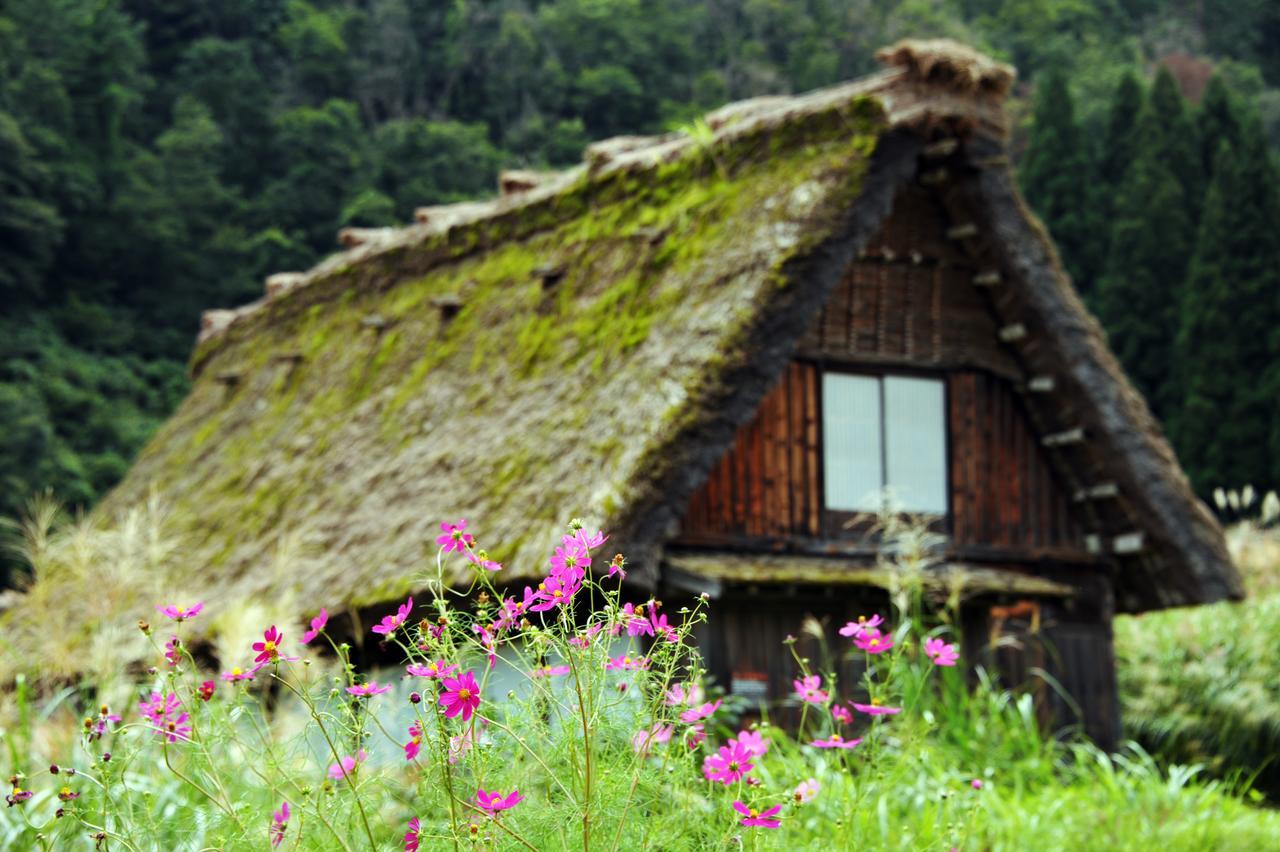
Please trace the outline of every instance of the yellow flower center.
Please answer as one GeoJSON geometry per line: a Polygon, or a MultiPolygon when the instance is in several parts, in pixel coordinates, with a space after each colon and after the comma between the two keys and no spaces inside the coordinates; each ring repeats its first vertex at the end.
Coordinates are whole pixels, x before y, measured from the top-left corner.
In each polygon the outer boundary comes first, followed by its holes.
{"type": "Polygon", "coordinates": [[[753,808],[750,811],[750,817],[755,818],[759,816],[759,811],[753,808]]]}
{"type": "Polygon", "coordinates": [[[471,692],[468,688],[463,688],[458,691],[458,695],[459,699],[464,700],[468,700],[471,696],[471,692]]]}
{"type": "Polygon", "coordinates": [[[872,698],[871,703],[872,707],[877,707],[881,706],[881,701],[877,698],[872,698]]]}
{"type": "Polygon", "coordinates": [[[877,638],[872,638],[869,643],[872,647],[876,647],[880,644],[880,640],[877,638]]]}
{"type": "Polygon", "coordinates": [[[231,672],[233,676],[239,676],[243,674],[242,669],[238,667],[234,667],[231,672]]]}
{"type": "Polygon", "coordinates": [[[275,642],[269,640],[264,642],[264,652],[271,654],[275,654],[277,651],[277,647],[275,642]]]}
{"type": "Polygon", "coordinates": [[[544,583],[539,583],[539,587],[538,585],[539,590],[545,592],[546,590],[546,584],[544,583]]]}
{"type": "Polygon", "coordinates": [[[841,738],[839,734],[833,733],[830,738],[830,742],[840,742],[841,738]]]}

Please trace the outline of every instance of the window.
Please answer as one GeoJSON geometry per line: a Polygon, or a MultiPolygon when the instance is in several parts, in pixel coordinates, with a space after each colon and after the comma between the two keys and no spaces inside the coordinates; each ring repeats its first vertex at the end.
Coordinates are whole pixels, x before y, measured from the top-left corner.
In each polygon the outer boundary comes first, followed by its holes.
{"type": "Polygon", "coordinates": [[[942,380],[899,376],[871,376],[829,372],[823,374],[823,430],[825,501],[827,510],[850,512],[877,512],[886,506],[909,512],[945,516],[947,509],[945,394],[942,380]]]}

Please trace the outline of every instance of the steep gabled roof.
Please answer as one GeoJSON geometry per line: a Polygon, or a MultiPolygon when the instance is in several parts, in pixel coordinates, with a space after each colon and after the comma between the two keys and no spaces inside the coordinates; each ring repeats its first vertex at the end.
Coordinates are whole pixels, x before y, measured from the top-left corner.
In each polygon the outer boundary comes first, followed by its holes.
{"type": "MultiPolygon", "coordinates": [[[[1121,602],[1132,609],[1239,596],[1219,528],[1191,492],[1158,428],[1106,349],[1102,333],[1075,296],[1041,227],[1022,208],[1002,157],[1003,97],[1013,72],[954,43],[911,41],[884,53],[889,69],[863,80],[797,97],[755,99],[718,110],[688,134],[614,140],[589,147],[584,164],[563,174],[512,176],[506,194],[492,201],[425,209],[408,229],[345,234],[355,246],[306,273],[272,276],[265,299],[239,310],[209,312],[192,361],[192,392],[96,513],[106,519],[158,492],[170,507],[171,529],[189,545],[182,564],[192,595],[234,601],[269,593],[286,581],[304,607],[380,604],[421,587],[438,521],[463,516],[514,578],[538,575],[565,520],[579,514],[611,531],[636,567],[636,581],[653,583],[662,547],[687,500],[791,357],[798,339],[921,163],[955,172],[938,192],[976,224],[977,236],[957,235],[1006,279],[994,307],[1038,334],[1027,368],[1051,367],[1061,393],[1045,395],[1046,430],[1067,414],[1051,409],[1057,396],[1089,435],[1084,447],[1121,485],[1116,517],[1099,524],[1143,533],[1136,558],[1119,554],[1121,602]],[[301,568],[287,581],[258,569],[286,536],[300,543],[301,568]]],[[[1109,533],[1099,536],[1099,551],[1125,551],[1109,533]]]]}

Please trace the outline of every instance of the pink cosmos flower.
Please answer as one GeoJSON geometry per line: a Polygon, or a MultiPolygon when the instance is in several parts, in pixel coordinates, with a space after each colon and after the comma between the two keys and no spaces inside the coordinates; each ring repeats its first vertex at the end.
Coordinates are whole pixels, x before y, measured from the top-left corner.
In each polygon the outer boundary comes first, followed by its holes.
{"type": "Polygon", "coordinates": [[[925,654],[938,666],[954,666],[958,659],[958,650],[956,644],[950,644],[938,638],[931,638],[926,640],[924,647],[925,654]]]}
{"type": "Polygon", "coordinates": [[[710,716],[721,706],[723,700],[715,700],[717,701],[703,703],[703,704],[685,711],[680,716],[680,720],[688,725],[697,722],[710,716]]]}
{"type": "Polygon", "coordinates": [[[702,702],[704,696],[702,688],[699,684],[683,684],[677,683],[667,690],[665,694],[665,703],[669,706],[695,705],[702,702]]]}
{"type": "Polygon", "coordinates": [[[405,668],[409,675],[433,679],[440,679],[448,676],[459,668],[457,664],[451,665],[445,660],[441,659],[424,665],[411,664],[405,668]]]}
{"type": "Polygon", "coordinates": [[[202,682],[198,688],[198,694],[201,700],[208,702],[212,697],[216,689],[216,681],[212,680],[207,680],[202,682]]]}
{"type": "Polygon", "coordinates": [[[717,753],[709,755],[705,758],[703,766],[704,776],[711,781],[719,781],[726,785],[735,783],[753,769],[751,752],[739,743],[731,743],[721,747],[717,753]]]}
{"type": "Polygon", "coordinates": [[[581,634],[569,639],[569,643],[574,646],[583,649],[588,648],[594,638],[602,630],[602,624],[596,623],[591,625],[581,634]]]}
{"type": "Polygon", "coordinates": [[[439,698],[439,702],[445,709],[445,716],[451,718],[461,715],[464,722],[469,720],[480,703],[480,694],[479,687],[472,673],[467,671],[457,678],[448,677],[443,680],[444,693],[439,698]]]}
{"type": "Polygon", "coordinates": [[[353,776],[359,764],[364,762],[367,758],[367,752],[361,750],[355,755],[350,755],[342,757],[339,763],[331,764],[328,769],[328,778],[335,780],[340,780],[353,776]]]}
{"type": "MultiPolygon", "coordinates": [[[[98,717],[94,719],[85,718],[84,725],[87,735],[91,741],[99,739],[106,734],[111,733],[111,725],[122,720],[119,715],[111,713],[107,705],[103,704],[100,708],[98,717]]],[[[154,692],[153,699],[157,696],[154,692]]]]}
{"type": "Polygon", "coordinates": [[[172,635],[170,639],[166,642],[164,656],[170,667],[175,667],[179,665],[181,658],[180,642],[178,636],[172,635]]]}
{"type": "Polygon", "coordinates": [[[9,807],[22,803],[30,799],[34,795],[33,791],[26,791],[15,785],[11,793],[6,795],[6,801],[9,807]]]}
{"type": "Polygon", "coordinates": [[[476,737],[474,733],[470,728],[458,735],[450,737],[448,760],[450,764],[455,764],[475,745],[476,737]]]}
{"type": "Polygon", "coordinates": [[[970,782],[973,789],[977,790],[981,790],[984,786],[984,782],[980,779],[974,779],[970,782]]]}
{"type": "Polygon", "coordinates": [[[837,721],[843,724],[850,724],[853,720],[853,716],[849,709],[841,705],[833,704],[831,710],[832,717],[837,721]]]}
{"type": "Polygon", "coordinates": [[[580,528],[574,533],[570,535],[566,535],[562,537],[562,542],[566,547],[575,544],[580,548],[586,550],[594,549],[602,545],[608,538],[603,532],[598,530],[594,533],[588,534],[584,528],[580,528]]]}
{"type": "Polygon", "coordinates": [[[531,677],[538,678],[542,678],[556,676],[561,676],[567,674],[571,671],[571,667],[567,665],[560,665],[558,666],[545,666],[535,669],[530,672],[531,677]]]}
{"type": "Polygon", "coordinates": [[[408,822],[409,831],[404,835],[404,846],[405,852],[416,852],[419,848],[419,842],[420,824],[417,817],[413,817],[408,822]]]}
{"type": "Polygon", "coordinates": [[[537,612],[542,612],[569,602],[572,598],[581,588],[580,578],[564,575],[556,575],[552,574],[539,584],[537,593],[538,603],[530,607],[530,611],[537,612]]]}
{"type": "Polygon", "coordinates": [[[472,630],[480,636],[481,645],[487,650],[487,661],[490,668],[495,664],[497,657],[494,648],[495,642],[494,638],[487,628],[480,625],[473,625],[472,630]]]}
{"type": "Polygon", "coordinates": [[[300,640],[302,644],[308,644],[316,638],[324,629],[327,624],[328,614],[326,609],[322,608],[317,616],[310,620],[310,629],[305,632],[300,640]]]}
{"type": "Polygon", "coordinates": [[[625,626],[627,634],[633,637],[643,635],[653,636],[653,626],[645,614],[644,605],[637,606],[627,602],[621,609],[619,620],[611,626],[610,634],[616,636],[620,634],[625,626]]]}
{"type": "Polygon", "coordinates": [[[222,673],[220,676],[222,680],[230,682],[241,681],[249,681],[253,680],[257,672],[267,665],[266,661],[258,664],[247,670],[242,669],[239,667],[234,667],[228,672],[222,673]]]}
{"type": "Polygon", "coordinates": [[[669,642],[678,642],[678,637],[677,631],[669,624],[668,619],[665,613],[657,613],[656,608],[651,606],[649,617],[650,623],[653,631],[653,635],[660,636],[669,642]]]}
{"type": "Polygon", "coordinates": [[[564,575],[579,578],[585,576],[586,569],[590,567],[592,561],[588,550],[582,547],[574,540],[564,542],[561,546],[556,548],[550,560],[553,575],[564,575]]]}
{"type": "Polygon", "coordinates": [[[609,565],[608,577],[612,578],[616,575],[621,580],[625,580],[626,576],[626,572],[624,567],[626,563],[623,555],[620,553],[614,556],[609,565]]]}
{"type": "Polygon", "coordinates": [[[501,570],[503,567],[500,563],[490,560],[486,552],[482,550],[478,553],[466,552],[467,559],[475,565],[483,570],[494,572],[501,570]]]}
{"type": "Polygon", "coordinates": [[[773,817],[781,810],[781,805],[776,805],[762,812],[748,807],[740,801],[734,801],[733,808],[744,817],[740,822],[744,826],[771,828],[780,828],[781,821],[773,817]]]}
{"type": "Polygon", "coordinates": [[[283,840],[287,827],[290,816],[290,810],[288,802],[284,801],[279,811],[273,813],[273,820],[270,832],[271,844],[273,848],[279,846],[283,840]]]}
{"type": "Polygon", "coordinates": [[[162,607],[158,606],[156,608],[160,613],[178,622],[197,616],[203,609],[203,602],[200,602],[190,607],[185,607],[174,605],[170,605],[162,607]]]}
{"type": "Polygon", "coordinates": [[[367,683],[349,687],[345,690],[349,694],[360,697],[369,697],[388,692],[391,688],[391,684],[379,686],[374,680],[367,683]]]}
{"type": "Polygon", "coordinates": [[[404,604],[400,605],[396,614],[384,616],[380,623],[372,628],[372,632],[390,637],[397,629],[405,623],[413,608],[413,600],[411,595],[404,604]]]}
{"type": "Polygon", "coordinates": [[[420,751],[424,735],[421,725],[415,721],[410,726],[408,730],[410,736],[410,740],[404,747],[405,757],[406,761],[412,761],[416,758],[420,751]]]}
{"type": "Polygon", "coordinates": [[[609,659],[605,665],[605,670],[644,670],[649,668],[650,664],[650,659],[646,657],[632,658],[626,655],[609,659]]]}
{"type": "Polygon", "coordinates": [[[866,704],[852,703],[852,707],[859,712],[872,716],[885,715],[895,715],[901,712],[901,708],[882,706],[877,699],[872,699],[871,704],[866,704]]]}
{"type": "Polygon", "coordinates": [[[856,637],[862,635],[866,630],[876,628],[885,622],[880,615],[876,614],[869,619],[865,616],[860,616],[856,622],[850,621],[838,631],[841,636],[848,637],[856,637]]]}
{"type": "Polygon", "coordinates": [[[258,653],[253,662],[260,663],[276,663],[281,660],[290,661],[296,661],[297,657],[281,656],[280,649],[283,642],[283,634],[273,625],[263,633],[263,641],[254,643],[251,648],[258,653]]]}
{"type": "Polygon", "coordinates": [[[768,751],[770,744],[759,732],[744,730],[739,733],[736,738],[728,740],[731,745],[737,743],[741,745],[754,757],[761,757],[768,751]]]}
{"type": "Polygon", "coordinates": [[[637,731],[632,738],[633,750],[639,754],[648,755],[654,745],[669,742],[674,732],[674,727],[670,725],[664,725],[660,723],[654,723],[650,728],[637,731]]]}
{"type": "Polygon", "coordinates": [[[810,778],[800,783],[795,789],[793,794],[795,802],[798,804],[806,803],[813,800],[820,790],[820,784],[816,779],[810,778]]]}
{"type": "Polygon", "coordinates": [[[165,739],[172,743],[189,740],[192,729],[188,722],[189,714],[185,712],[177,713],[182,703],[176,694],[168,693],[163,695],[153,692],[148,700],[139,703],[139,708],[142,715],[148,719],[153,729],[165,739]]]}
{"type": "Polygon", "coordinates": [[[845,741],[840,734],[834,733],[829,738],[812,741],[808,744],[814,747],[827,749],[828,748],[851,749],[860,744],[862,738],[857,738],[845,741]]]}
{"type": "Polygon", "coordinates": [[[457,524],[441,523],[440,527],[443,533],[436,538],[437,545],[441,547],[444,553],[455,551],[461,552],[474,545],[474,539],[470,534],[465,532],[467,524],[466,519],[460,519],[457,524]]]}
{"type": "Polygon", "coordinates": [[[523,601],[518,601],[513,598],[503,598],[501,605],[501,616],[494,624],[501,629],[506,629],[516,623],[518,619],[526,613],[532,605],[536,604],[539,600],[536,593],[528,586],[524,586],[523,601]]]}
{"type": "Polygon", "coordinates": [[[802,701],[814,704],[823,704],[828,700],[829,696],[827,692],[821,689],[822,679],[820,675],[810,675],[793,681],[796,694],[802,701]]]}
{"type": "Polygon", "coordinates": [[[525,798],[514,790],[504,798],[499,792],[488,793],[482,789],[478,789],[475,797],[477,805],[491,817],[502,811],[512,808],[525,798]]]}
{"type": "Polygon", "coordinates": [[[701,724],[694,724],[689,727],[685,735],[686,746],[691,749],[697,749],[706,739],[705,725],[701,724]]]}
{"type": "Polygon", "coordinates": [[[881,633],[877,628],[867,628],[855,638],[854,643],[858,648],[870,654],[879,654],[892,648],[894,644],[892,637],[881,633]]]}

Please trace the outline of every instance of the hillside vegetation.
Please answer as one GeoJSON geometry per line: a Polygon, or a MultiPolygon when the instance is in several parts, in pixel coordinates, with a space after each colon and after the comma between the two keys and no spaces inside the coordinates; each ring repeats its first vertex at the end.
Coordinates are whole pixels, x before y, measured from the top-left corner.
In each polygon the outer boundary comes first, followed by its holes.
{"type": "Polygon", "coordinates": [[[274,0],[204,4],[130,0],[9,0],[0,11],[0,403],[7,427],[0,437],[0,515],[15,515],[30,496],[47,488],[67,503],[86,507],[111,486],[184,391],[183,368],[201,309],[252,300],[266,273],[305,267],[332,249],[338,227],[407,222],[414,206],[489,194],[499,167],[556,167],[577,161],[584,143],[607,135],[676,129],[726,100],[818,87],[874,70],[873,50],[904,36],[954,36],[1017,64],[1023,80],[1011,106],[1020,124],[1014,143],[1027,193],[1054,233],[1077,283],[1113,333],[1120,356],[1169,428],[1197,486],[1278,483],[1274,377],[1261,366],[1273,361],[1278,240],[1274,171],[1268,158],[1280,135],[1280,7],[1265,0],[919,0],[877,4],[854,0],[456,0],[274,0]]]}

